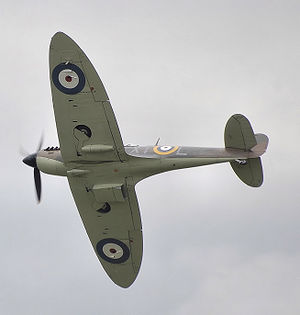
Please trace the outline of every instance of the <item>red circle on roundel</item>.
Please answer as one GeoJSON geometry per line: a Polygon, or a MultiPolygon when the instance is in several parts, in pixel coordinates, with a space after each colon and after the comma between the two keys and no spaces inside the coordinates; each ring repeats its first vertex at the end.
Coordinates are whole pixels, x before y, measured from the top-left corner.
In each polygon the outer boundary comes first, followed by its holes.
{"type": "Polygon", "coordinates": [[[109,251],[114,254],[115,253],[117,252],[116,249],[112,248],[109,250],[109,251]]]}
{"type": "Polygon", "coordinates": [[[65,77],[65,79],[67,82],[71,82],[72,81],[72,77],[68,75],[68,76],[65,77]]]}

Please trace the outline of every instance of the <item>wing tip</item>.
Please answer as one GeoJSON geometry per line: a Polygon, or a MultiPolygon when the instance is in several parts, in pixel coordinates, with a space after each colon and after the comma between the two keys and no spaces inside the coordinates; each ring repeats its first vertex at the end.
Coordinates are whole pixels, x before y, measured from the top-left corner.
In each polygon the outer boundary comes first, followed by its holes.
{"type": "Polygon", "coordinates": [[[60,37],[68,37],[69,39],[69,36],[65,33],[61,31],[56,32],[52,37],[52,40],[57,38],[60,37]]]}
{"type": "Polygon", "coordinates": [[[127,281],[119,281],[115,279],[113,279],[109,274],[110,279],[118,286],[124,289],[127,289],[128,288],[135,282],[136,278],[137,275],[136,274],[134,278],[129,280],[128,278],[127,281]]]}
{"type": "Polygon", "coordinates": [[[78,48],[76,42],[69,36],[65,33],[61,31],[58,31],[53,35],[51,39],[50,46],[51,48],[62,49],[70,49],[78,48]]]}
{"type": "Polygon", "coordinates": [[[118,264],[118,268],[115,264],[103,264],[101,260],[100,260],[103,267],[108,277],[118,286],[125,289],[130,287],[136,280],[139,273],[139,270],[134,270],[131,268],[126,264],[118,264]],[[117,267],[115,270],[115,268],[111,269],[109,269],[113,267],[117,267]]]}
{"type": "Polygon", "coordinates": [[[55,33],[52,37],[53,38],[58,37],[65,36],[69,37],[67,34],[62,31],[59,31],[55,33]]]}
{"type": "Polygon", "coordinates": [[[130,287],[130,286],[134,283],[132,282],[128,284],[122,284],[114,282],[115,284],[124,289],[126,289],[130,287]]]}

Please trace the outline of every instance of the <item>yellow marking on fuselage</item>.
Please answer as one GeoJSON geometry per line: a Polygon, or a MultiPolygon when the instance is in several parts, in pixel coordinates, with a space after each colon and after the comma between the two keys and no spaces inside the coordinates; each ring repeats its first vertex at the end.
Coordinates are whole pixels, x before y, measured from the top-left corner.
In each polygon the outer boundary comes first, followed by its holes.
{"type": "Polygon", "coordinates": [[[161,155],[168,155],[173,153],[177,151],[178,150],[178,146],[174,146],[171,150],[164,152],[158,150],[159,147],[162,147],[160,146],[156,146],[152,148],[154,149],[153,150],[156,154],[161,155]]]}

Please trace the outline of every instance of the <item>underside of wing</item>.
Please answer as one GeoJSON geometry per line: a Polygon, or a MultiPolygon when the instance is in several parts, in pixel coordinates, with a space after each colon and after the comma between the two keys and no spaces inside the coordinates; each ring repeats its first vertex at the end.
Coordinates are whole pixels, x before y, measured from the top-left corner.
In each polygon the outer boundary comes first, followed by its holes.
{"type": "Polygon", "coordinates": [[[106,272],[113,281],[118,285],[125,288],[130,286],[136,278],[141,264],[143,247],[142,240],[142,229],[138,203],[133,183],[130,177],[114,183],[97,183],[90,177],[81,177],[67,175],[73,196],[87,232],[96,254],[106,272]]]}
{"type": "Polygon", "coordinates": [[[91,161],[122,161],[126,160],[126,156],[117,123],[105,89],[98,75],[90,61],[81,49],[73,40],[63,33],[59,32],[54,35],[51,41],[49,54],[50,70],[50,77],[53,103],[56,122],[61,149],[62,156],[65,164],[70,162],[91,161]]]}

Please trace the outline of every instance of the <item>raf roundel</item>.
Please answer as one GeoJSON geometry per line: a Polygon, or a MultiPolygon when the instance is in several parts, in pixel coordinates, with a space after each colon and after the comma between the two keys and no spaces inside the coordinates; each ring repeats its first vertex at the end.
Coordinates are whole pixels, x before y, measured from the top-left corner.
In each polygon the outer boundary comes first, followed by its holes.
{"type": "Polygon", "coordinates": [[[96,246],[96,249],[99,256],[103,259],[111,263],[116,264],[122,263],[126,261],[130,257],[130,253],[129,249],[126,244],[119,240],[112,238],[108,238],[99,241],[96,246]]]}
{"type": "Polygon", "coordinates": [[[84,88],[85,84],[85,77],[82,71],[79,67],[74,64],[70,63],[61,63],[54,68],[52,72],[52,80],[57,89],[66,94],[74,94],[78,93],[84,88]]]}
{"type": "Polygon", "coordinates": [[[177,151],[178,150],[178,146],[155,146],[153,149],[153,151],[157,154],[162,155],[166,155],[171,154],[177,151]]]}

